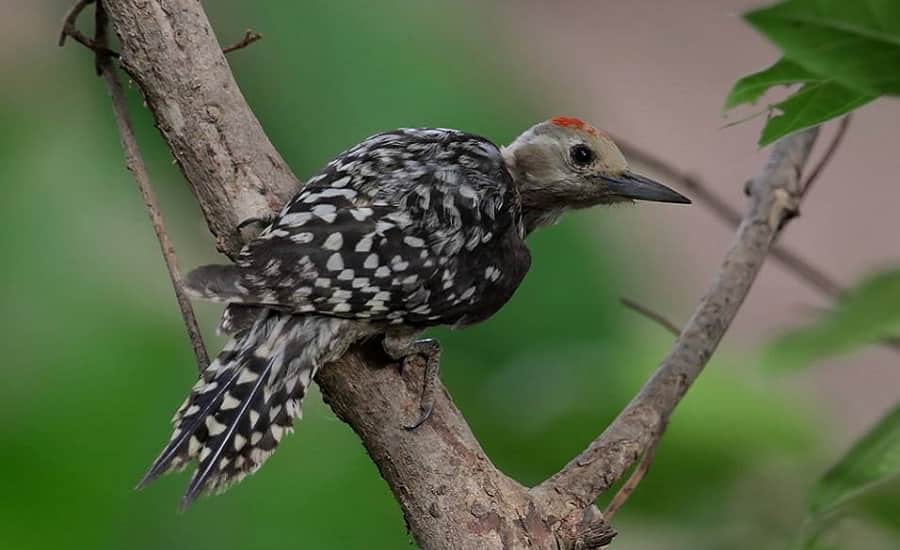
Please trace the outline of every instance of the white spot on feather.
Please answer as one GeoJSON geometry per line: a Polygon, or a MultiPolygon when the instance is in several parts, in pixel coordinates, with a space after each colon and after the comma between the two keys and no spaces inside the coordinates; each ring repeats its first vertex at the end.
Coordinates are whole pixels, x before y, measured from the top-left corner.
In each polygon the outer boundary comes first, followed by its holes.
{"type": "Polygon", "coordinates": [[[210,436],[215,436],[221,433],[225,430],[227,426],[222,423],[217,421],[213,415],[206,416],[205,422],[208,432],[210,436]]]}
{"type": "Polygon", "coordinates": [[[299,244],[306,244],[311,242],[314,237],[313,233],[309,232],[300,232],[291,236],[290,239],[293,242],[299,244]]]}
{"type": "Polygon", "coordinates": [[[344,269],[344,264],[343,259],[340,253],[334,252],[328,259],[326,265],[327,269],[334,271],[339,271],[344,269]]]}
{"type": "Polygon", "coordinates": [[[230,392],[227,392],[224,397],[220,407],[221,410],[230,410],[235,408],[240,405],[241,401],[232,396],[230,392]]]}
{"type": "Polygon", "coordinates": [[[312,215],[308,212],[300,212],[294,213],[287,214],[279,219],[278,225],[298,227],[304,225],[311,219],[312,215]]]}
{"type": "Polygon", "coordinates": [[[330,234],[326,239],[322,245],[323,248],[327,250],[340,250],[343,245],[343,236],[340,232],[336,232],[330,234]]]}
{"type": "Polygon", "coordinates": [[[280,441],[284,433],[284,429],[280,426],[276,424],[273,424],[270,429],[273,437],[276,442],[280,441]]]}
{"type": "Polygon", "coordinates": [[[259,375],[255,372],[248,368],[243,368],[236,382],[238,384],[243,384],[253,382],[259,378],[259,375]]]}
{"type": "Polygon", "coordinates": [[[356,221],[364,221],[370,217],[374,213],[373,209],[366,207],[359,207],[361,208],[356,208],[349,211],[356,221]]]}
{"type": "Polygon", "coordinates": [[[317,204],[311,209],[312,214],[318,217],[327,223],[333,223],[336,217],[336,207],[332,204],[317,204]]]}
{"type": "Polygon", "coordinates": [[[408,235],[403,238],[404,243],[411,247],[418,248],[422,248],[425,244],[424,240],[418,237],[408,235]]]}
{"type": "Polygon", "coordinates": [[[357,243],[355,247],[355,252],[370,252],[373,242],[373,234],[367,234],[362,237],[357,243]]]}

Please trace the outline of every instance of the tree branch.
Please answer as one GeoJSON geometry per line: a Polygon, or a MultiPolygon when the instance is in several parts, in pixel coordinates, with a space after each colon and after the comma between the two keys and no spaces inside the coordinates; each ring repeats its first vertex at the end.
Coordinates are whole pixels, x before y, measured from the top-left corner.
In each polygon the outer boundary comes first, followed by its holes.
{"type": "MultiPolygon", "coordinates": [[[[394,369],[382,368],[388,363],[377,343],[354,347],[341,361],[321,369],[316,378],[326,402],[356,432],[399,503],[411,534],[421,548],[484,548],[592,549],[607,544],[614,534],[592,503],[597,495],[620,477],[630,463],[657,441],[670,412],[705,363],[733,317],[784,218],[796,209],[796,179],[816,133],[808,130],[776,146],[772,161],[753,188],[753,205],[713,287],[656,374],[617,420],[579,457],[541,486],[528,490],[493,467],[442,385],[438,388],[432,419],[413,433],[403,429],[401,421],[416,412],[422,373],[407,368],[400,379],[394,369]]],[[[142,92],[159,129],[197,199],[221,251],[234,257],[244,242],[238,229],[242,221],[271,215],[297,190],[298,182],[273,147],[239,91],[200,3],[193,0],[144,1],[102,0],[121,42],[121,64],[142,92]]]]}
{"type": "Polygon", "coordinates": [[[778,233],[798,209],[801,191],[800,175],[819,130],[814,128],[786,138],[776,144],[763,173],[748,185],[751,204],[738,229],[735,240],[715,276],[712,284],[673,346],[652,377],[605,431],[563,469],[538,487],[559,508],[572,505],[585,506],[591,503],[625,472],[629,466],[658,440],[675,407],[706,364],[742,304],[778,233]]]}
{"type": "Polygon", "coordinates": [[[300,184],[268,139],[242,95],[200,4],[189,0],[128,2],[121,0],[105,0],[104,4],[122,46],[120,63],[142,92],[164,139],[197,198],[220,251],[233,258],[244,244],[237,227],[244,219],[264,217],[278,210],[300,184]]]}
{"type": "Polygon", "coordinates": [[[66,36],[71,36],[94,52],[96,70],[103,79],[110,97],[127,169],[131,172],[143,200],[160,248],[195,358],[197,369],[201,374],[209,364],[209,359],[191,303],[184,290],[173,245],[166,230],[162,215],[134,134],[121,86],[111,59],[119,56],[107,47],[106,16],[100,3],[96,1],[95,26],[95,37],[87,40],[75,27],[77,19],[86,6],[95,2],[95,0],[79,0],[70,10],[65,17],[58,44],[63,47],[66,36]]]}
{"type": "Polygon", "coordinates": [[[118,57],[118,53],[108,48],[106,44],[93,39],[89,38],[79,31],[76,25],[77,20],[86,7],[91,4],[95,3],[95,0],[78,0],[65,15],[61,29],[58,38],[58,46],[64,46],[66,39],[70,37],[81,44],[99,54],[104,54],[110,57],[118,57]]]}

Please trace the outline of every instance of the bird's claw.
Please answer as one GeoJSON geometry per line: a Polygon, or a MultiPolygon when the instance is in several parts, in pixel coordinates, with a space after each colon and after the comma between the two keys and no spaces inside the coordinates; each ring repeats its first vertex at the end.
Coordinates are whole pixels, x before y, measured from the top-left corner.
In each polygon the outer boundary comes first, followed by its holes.
{"type": "MultiPolygon", "coordinates": [[[[434,401],[433,398],[428,402],[420,401],[419,416],[412,424],[404,424],[403,428],[408,431],[413,431],[425,423],[430,418],[433,410],[434,401]]],[[[425,399],[424,394],[421,399],[425,399]]]]}
{"type": "Polygon", "coordinates": [[[437,383],[440,363],[440,347],[436,340],[430,339],[416,341],[416,352],[405,357],[401,363],[401,368],[408,367],[409,363],[415,362],[420,357],[424,360],[425,368],[423,376],[423,383],[419,406],[419,415],[413,423],[402,426],[408,431],[413,431],[426,422],[430,417],[433,411],[435,399],[435,387],[437,383]]]}
{"type": "Polygon", "coordinates": [[[424,362],[423,380],[419,403],[419,415],[412,424],[403,424],[403,428],[408,431],[413,431],[422,425],[432,416],[435,400],[435,388],[438,378],[441,351],[439,343],[435,339],[409,340],[404,341],[399,338],[385,337],[384,348],[390,357],[398,359],[398,370],[402,376],[411,363],[424,362]]]}

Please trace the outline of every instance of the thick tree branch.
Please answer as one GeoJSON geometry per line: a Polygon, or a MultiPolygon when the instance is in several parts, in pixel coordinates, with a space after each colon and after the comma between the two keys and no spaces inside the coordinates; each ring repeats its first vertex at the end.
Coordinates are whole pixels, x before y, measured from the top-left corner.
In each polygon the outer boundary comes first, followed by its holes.
{"type": "Polygon", "coordinates": [[[242,220],[267,215],[278,209],[300,184],[270,142],[241,94],[200,4],[189,0],[128,2],[107,0],[103,4],[108,11],[121,45],[122,65],[140,89],[163,137],[196,196],[220,250],[231,257],[239,251],[244,242],[237,227],[242,220]]]}
{"type": "Polygon", "coordinates": [[[629,466],[656,442],[674,409],[712,355],[744,300],[776,237],[783,226],[797,211],[802,190],[800,176],[817,135],[818,129],[811,129],[791,136],[777,143],[762,174],[749,184],[750,208],[739,226],[736,237],[709,289],[653,376],[610,426],[583,452],[538,488],[559,506],[585,506],[591,503],[625,472],[629,466]]]}
{"type": "MultiPolygon", "coordinates": [[[[408,368],[401,379],[387,364],[377,344],[352,349],[342,361],[321,370],[316,379],[328,404],[358,435],[401,506],[411,534],[422,548],[595,548],[607,544],[614,533],[591,503],[596,496],[621,476],[629,464],[656,441],[675,404],[703,366],[734,315],[779,227],[796,205],[796,179],[815,134],[807,131],[777,146],[771,163],[753,187],[753,206],[712,289],[655,376],[606,432],[574,462],[538,488],[528,490],[495,469],[441,385],[437,393],[434,412],[428,423],[412,433],[403,429],[402,420],[415,415],[422,373],[408,368]]],[[[232,256],[241,248],[240,221],[271,215],[299,185],[268,139],[238,89],[200,3],[193,0],[103,0],[121,44],[121,64],[143,93],[162,135],[197,198],[221,251],[232,256]]]]}

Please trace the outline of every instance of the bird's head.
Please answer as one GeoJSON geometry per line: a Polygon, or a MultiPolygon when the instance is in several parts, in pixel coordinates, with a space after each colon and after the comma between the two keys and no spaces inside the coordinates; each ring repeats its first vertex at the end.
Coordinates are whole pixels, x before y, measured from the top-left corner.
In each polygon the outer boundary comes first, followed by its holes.
{"type": "Polygon", "coordinates": [[[563,212],[569,209],[578,209],[603,204],[641,200],[676,203],[691,203],[688,198],[661,184],[631,171],[624,156],[608,134],[576,118],[556,117],[533,126],[502,150],[505,161],[517,185],[522,199],[524,221],[528,232],[556,221],[563,212]]]}

